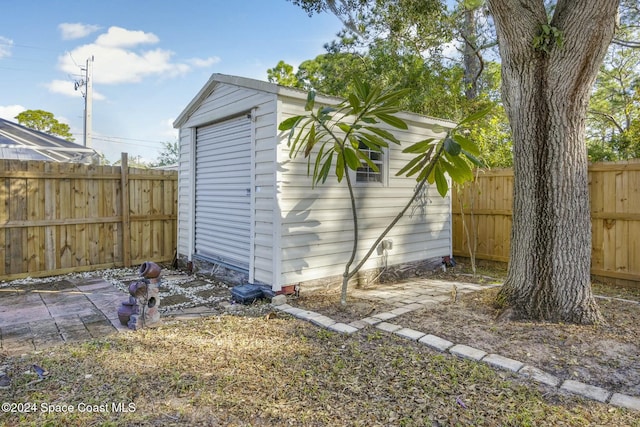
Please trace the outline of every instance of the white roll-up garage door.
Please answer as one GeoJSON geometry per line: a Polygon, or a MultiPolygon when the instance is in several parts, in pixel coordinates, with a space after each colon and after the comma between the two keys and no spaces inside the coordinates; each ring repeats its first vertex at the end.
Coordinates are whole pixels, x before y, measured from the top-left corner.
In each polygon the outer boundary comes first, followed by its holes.
{"type": "Polygon", "coordinates": [[[252,130],[250,118],[244,116],[198,128],[196,134],[195,207],[195,251],[196,255],[221,261],[244,270],[249,270],[251,217],[251,168],[252,130]]]}

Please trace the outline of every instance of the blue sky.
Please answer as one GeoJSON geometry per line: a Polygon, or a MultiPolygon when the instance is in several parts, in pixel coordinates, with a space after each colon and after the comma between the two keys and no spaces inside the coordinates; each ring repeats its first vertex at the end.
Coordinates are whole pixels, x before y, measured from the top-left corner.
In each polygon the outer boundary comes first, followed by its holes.
{"type": "Polygon", "coordinates": [[[329,14],[309,16],[301,9],[285,0],[186,0],[181,2],[164,0],[82,0],[0,0],[0,117],[11,120],[24,109],[40,109],[52,112],[60,121],[69,124],[77,142],[82,144],[84,100],[80,91],[74,91],[74,82],[81,79],[87,59],[93,55],[93,147],[112,161],[119,160],[121,151],[150,161],[156,158],[163,142],[175,141],[177,133],[170,125],[213,73],[222,73],[266,80],[266,71],[282,59],[294,65],[323,53],[323,44],[332,40],[341,27],[340,20],[329,14]]]}

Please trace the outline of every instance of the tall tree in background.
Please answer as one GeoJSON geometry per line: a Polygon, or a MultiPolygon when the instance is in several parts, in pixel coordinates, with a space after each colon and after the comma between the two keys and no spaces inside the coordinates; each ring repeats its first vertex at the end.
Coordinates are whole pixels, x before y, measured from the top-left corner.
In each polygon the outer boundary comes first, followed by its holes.
{"type": "Polygon", "coordinates": [[[42,110],[27,110],[22,112],[15,117],[21,125],[52,135],[61,137],[73,143],[74,139],[70,131],[69,125],[60,122],[55,118],[53,113],[42,110]]]}
{"type": "MultiPolygon", "coordinates": [[[[640,157],[640,139],[635,130],[640,124],[640,45],[635,48],[627,43],[620,43],[614,42],[610,47],[599,73],[588,110],[587,139],[590,160],[594,161],[609,160],[607,161],[624,160],[640,157]]],[[[616,37],[623,37],[628,33],[632,34],[625,39],[640,39],[640,28],[635,29],[628,27],[618,33],[616,37]]]]}
{"type": "Polygon", "coordinates": [[[485,118],[486,127],[482,123],[473,125],[468,136],[481,147],[484,162],[491,167],[508,167],[512,164],[510,131],[504,110],[500,105],[500,65],[488,58],[497,58],[495,32],[483,0],[459,0],[453,10],[447,10],[444,2],[419,0],[381,1],[349,0],[338,1],[316,0],[291,0],[311,14],[321,11],[333,11],[346,25],[337,40],[325,46],[329,53],[301,64],[295,76],[299,79],[303,72],[314,77],[304,80],[309,83],[294,86],[344,97],[349,88],[345,86],[345,73],[368,80],[410,89],[401,106],[405,110],[432,116],[457,120],[493,105],[490,115],[485,118]],[[308,67],[322,57],[323,66],[308,67]],[[348,56],[352,61],[336,60],[338,55],[348,56]]]}
{"type": "Polygon", "coordinates": [[[149,167],[158,167],[174,165],[178,163],[179,159],[179,144],[177,140],[173,142],[167,142],[163,143],[163,150],[160,152],[156,161],[150,163],[149,167]]]}
{"type": "MultiPolygon", "coordinates": [[[[499,301],[510,308],[513,317],[579,323],[597,323],[601,318],[591,292],[590,279],[591,232],[587,178],[587,157],[585,139],[585,122],[591,89],[608,47],[613,39],[619,0],[586,1],[582,0],[486,0],[495,25],[501,60],[502,99],[513,137],[514,174],[515,178],[512,239],[508,277],[499,295],[499,301]]],[[[291,0],[309,12],[329,10],[338,15],[353,28],[360,29],[349,19],[381,6],[408,5],[407,10],[419,10],[428,14],[443,8],[444,2],[409,0],[388,1],[342,0],[291,0]]],[[[418,35],[423,27],[416,26],[403,34],[418,35]]],[[[389,27],[389,34],[394,35],[394,27],[389,27]]]]}
{"type": "Polygon", "coordinates": [[[284,62],[282,59],[275,67],[267,70],[268,81],[274,83],[284,86],[294,87],[298,87],[298,79],[293,71],[293,66],[284,62]]]}

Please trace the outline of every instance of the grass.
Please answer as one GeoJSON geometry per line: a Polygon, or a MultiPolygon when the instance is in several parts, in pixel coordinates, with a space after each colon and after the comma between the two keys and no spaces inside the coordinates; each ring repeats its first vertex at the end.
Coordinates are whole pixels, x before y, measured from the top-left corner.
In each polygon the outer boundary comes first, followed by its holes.
{"type": "Polygon", "coordinates": [[[372,329],[365,329],[353,335],[337,334],[286,316],[246,317],[225,315],[200,320],[167,322],[159,328],[116,334],[90,342],[68,344],[43,353],[0,359],[0,364],[8,365],[14,383],[10,390],[0,390],[2,402],[32,402],[39,410],[29,414],[0,413],[0,425],[40,426],[131,425],[157,426],[178,425],[283,426],[461,426],[472,425],[529,426],[640,425],[636,413],[527,385],[510,374],[495,371],[484,365],[433,352],[421,345],[372,329]],[[29,372],[32,364],[43,366],[50,374],[44,381],[36,382],[37,376],[29,372]],[[72,405],[76,412],[43,412],[42,405],[72,405]],[[112,403],[130,409],[134,412],[115,412],[112,403]],[[97,412],[78,412],[79,408],[89,407],[97,412]]]}

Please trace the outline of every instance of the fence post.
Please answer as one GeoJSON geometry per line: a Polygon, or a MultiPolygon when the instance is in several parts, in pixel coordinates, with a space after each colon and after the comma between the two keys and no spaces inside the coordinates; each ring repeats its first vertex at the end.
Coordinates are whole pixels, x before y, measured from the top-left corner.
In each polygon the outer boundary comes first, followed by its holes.
{"type": "Polygon", "coordinates": [[[122,207],[122,235],[123,259],[124,267],[131,267],[131,255],[130,250],[131,246],[130,235],[130,211],[129,202],[130,198],[129,189],[128,158],[128,153],[121,153],[121,169],[122,207]]]}

